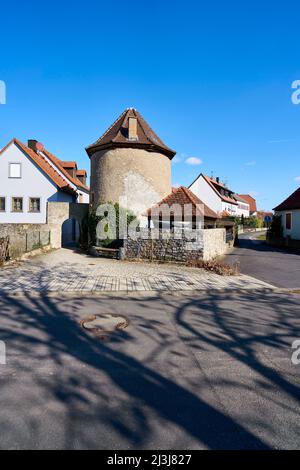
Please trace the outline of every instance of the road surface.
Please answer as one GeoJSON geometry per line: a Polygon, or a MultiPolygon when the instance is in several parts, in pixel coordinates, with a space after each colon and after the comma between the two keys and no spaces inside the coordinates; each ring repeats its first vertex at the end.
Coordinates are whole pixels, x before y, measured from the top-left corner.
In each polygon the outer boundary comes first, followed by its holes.
{"type": "Polygon", "coordinates": [[[0,413],[0,449],[237,449],[300,448],[300,365],[291,364],[292,342],[300,337],[300,296],[273,292],[245,291],[240,293],[179,293],[150,295],[138,293],[127,296],[79,297],[34,295],[29,292],[20,296],[0,295],[0,338],[6,345],[7,365],[0,365],[1,404],[0,413]],[[108,314],[125,317],[129,323],[126,328],[101,340],[82,327],[80,321],[87,317],[108,314]]]}
{"type": "Polygon", "coordinates": [[[232,252],[225,257],[225,261],[230,264],[239,263],[241,273],[251,276],[268,283],[272,284],[277,287],[291,289],[300,289],[300,254],[290,252],[269,246],[263,241],[254,239],[260,234],[258,233],[240,234],[240,240],[239,247],[234,248],[232,252]]]}

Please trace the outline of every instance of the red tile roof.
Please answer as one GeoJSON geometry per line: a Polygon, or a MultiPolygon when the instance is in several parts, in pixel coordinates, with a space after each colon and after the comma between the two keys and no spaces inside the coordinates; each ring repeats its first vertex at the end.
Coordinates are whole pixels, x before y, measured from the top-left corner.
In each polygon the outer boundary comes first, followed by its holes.
{"type": "Polygon", "coordinates": [[[35,162],[38,166],[62,191],[67,192],[73,194],[77,194],[75,189],[72,188],[60,174],[47,160],[47,158],[52,161],[59,171],[70,181],[79,188],[86,189],[84,190],[89,191],[88,187],[82,183],[76,178],[72,178],[62,165],[60,160],[44,148],[42,152],[37,153],[17,139],[13,138],[0,152],[0,155],[6,149],[14,142],[19,148],[25,152],[28,157],[35,162]]]}
{"type": "Polygon", "coordinates": [[[171,149],[167,146],[164,143],[155,133],[137,110],[133,108],[128,108],[122,113],[112,125],[97,141],[86,148],[87,153],[90,157],[96,151],[112,147],[121,147],[140,148],[152,151],[156,151],[164,154],[172,159],[176,153],[176,152],[171,149]],[[130,116],[137,119],[137,140],[128,139],[128,124],[130,116]]]}
{"type": "Polygon", "coordinates": [[[226,196],[221,194],[220,190],[218,188],[226,190],[233,194],[233,192],[231,191],[221,183],[219,183],[211,178],[203,174],[202,175],[203,177],[212,188],[224,202],[227,202],[234,205],[238,205],[238,204],[235,199],[226,196]]]}
{"type": "Polygon", "coordinates": [[[300,209],[300,187],[286,199],[283,202],[273,209],[275,211],[282,211],[287,210],[300,209]]]}
{"type": "Polygon", "coordinates": [[[250,208],[250,212],[257,212],[257,208],[256,201],[252,196],[248,194],[244,195],[245,194],[239,194],[239,196],[249,204],[250,208]]]}
{"type": "MultiPolygon", "coordinates": [[[[89,191],[89,187],[84,184],[77,178],[73,178],[66,170],[64,164],[67,163],[75,163],[77,167],[76,162],[66,162],[62,161],[55,156],[47,150],[44,147],[43,152],[46,156],[48,158],[53,162],[64,175],[67,178],[74,184],[79,188],[89,191]]],[[[80,171],[84,171],[86,170],[82,170],[80,171]]]]}
{"type": "Polygon", "coordinates": [[[43,172],[56,184],[59,189],[65,192],[72,194],[76,194],[76,191],[69,185],[67,183],[62,177],[49,163],[42,155],[35,152],[17,139],[13,138],[1,151],[0,154],[3,153],[6,148],[13,143],[19,147],[43,172]]]}
{"type": "Polygon", "coordinates": [[[87,176],[87,174],[86,170],[77,170],[76,172],[76,176],[87,176]]]}
{"type": "Polygon", "coordinates": [[[65,168],[77,168],[77,163],[74,161],[64,161],[60,160],[60,164],[65,168]]]}
{"type": "MultiPolygon", "coordinates": [[[[197,215],[212,219],[218,219],[218,215],[205,204],[191,191],[187,188],[182,186],[178,188],[172,188],[172,192],[158,203],[151,208],[147,210],[147,215],[151,216],[153,209],[156,209],[163,205],[166,205],[170,207],[175,204],[180,205],[183,209],[185,205],[192,204],[192,215],[195,216],[197,215]],[[204,209],[204,214],[202,213],[204,209]]],[[[155,210],[155,215],[158,215],[156,211],[155,210]]]]}

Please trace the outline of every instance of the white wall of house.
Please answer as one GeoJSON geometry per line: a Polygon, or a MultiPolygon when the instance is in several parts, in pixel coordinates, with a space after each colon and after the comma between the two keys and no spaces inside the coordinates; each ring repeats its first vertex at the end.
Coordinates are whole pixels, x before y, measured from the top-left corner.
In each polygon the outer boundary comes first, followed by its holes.
{"type": "Polygon", "coordinates": [[[224,209],[221,199],[200,174],[200,177],[192,183],[192,184],[189,188],[202,202],[206,204],[209,208],[218,213],[223,211],[224,209]]]}
{"type": "Polygon", "coordinates": [[[0,156],[0,197],[5,197],[6,203],[5,212],[0,212],[0,223],[28,223],[37,224],[46,223],[46,213],[47,201],[56,202],[73,202],[74,198],[70,195],[64,192],[60,191],[57,187],[45,173],[13,142],[0,156]],[[21,178],[9,178],[9,163],[21,163],[21,178]],[[23,198],[23,212],[12,212],[12,197],[19,197],[23,198]],[[40,212],[29,212],[29,198],[40,198],[40,212]]]}
{"type": "Polygon", "coordinates": [[[189,189],[201,200],[211,209],[217,213],[221,213],[225,211],[229,213],[233,216],[237,215],[237,205],[222,200],[220,196],[219,196],[201,174],[198,179],[193,182],[189,189]]]}
{"type": "Polygon", "coordinates": [[[76,202],[81,203],[89,203],[90,197],[89,198],[89,193],[87,193],[79,188],[78,191],[77,189],[79,195],[76,202]]]}
{"type": "Polygon", "coordinates": [[[245,217],[249,217],[250,215],[250,208],[249,204],[240,202],[241,201],[237,201],[238,203],[236,215],[240,217],[243,215],[245,217]]]}
{"type": "Polygon", "coordinates": [[[276,212],[276,215],[281,215],[282,217],[282,221],[283,233],[284,237],[288,237],[288,236],[295,240],[300,240],[300,209],[295,210],[285,211],[276,212]],[[287,214],[291,214],[291,229],[287,229],[286,222],[286,216],[287,214]]]}
{"type": "Polygon", "coordinates": [[[237,208],[238,206],[234,204],[228,203],[230,202],[226,202],[222,200],[221,199],[222,203],[222,212],[225,211],[229,213],[229,214],[233,216],[237,216],[237,208]]]}

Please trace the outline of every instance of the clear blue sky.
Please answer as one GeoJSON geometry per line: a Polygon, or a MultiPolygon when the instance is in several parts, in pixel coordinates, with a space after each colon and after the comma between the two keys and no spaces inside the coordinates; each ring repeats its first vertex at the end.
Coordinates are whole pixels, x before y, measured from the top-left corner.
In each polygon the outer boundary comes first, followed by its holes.
{"type": "Polygon", "coordinates": [[[163,140],[178,152],[177,163],[172,164],[173,184],[188,185],[200,171],[227,179],[229,186],[237,192],[256,194],[260,209],[271,209],[300,185],[300,135],[300,107],[291,103],[291,83],[300,78],[300,4],[295,1],[190,1],[157,1],[110,1],[54,2],[6,2],[1,4],[0,80],[5,80],[7,88],[7,105],[0,105],[0,148],[14,136],[24,141],[28,138],[37,138],[62,159],[76,159],[82,167],[89,169],[89,161],[83,148],[98,138],[126,107],[136,107],[163,140]],[[201,165],[189,165],[186,160],[193,157],[202,161],[201,165]]]}

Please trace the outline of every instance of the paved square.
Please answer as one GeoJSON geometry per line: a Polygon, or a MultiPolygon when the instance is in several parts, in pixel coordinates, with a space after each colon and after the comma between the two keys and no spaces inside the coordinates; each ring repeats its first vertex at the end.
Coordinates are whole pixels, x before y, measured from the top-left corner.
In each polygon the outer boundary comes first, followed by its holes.
{"type": "Polygon", "coordinates": [[[96,258],[65,249],[61,249],[20,263],[18,266],[10,266],[0,270],[0,292],[12,293],[33,292],[93,293],[110,292],[154,291],[231,290],[242,290],[273,289],[273,286],[252,277],[241,275],[228,277],[206,272],[201,269],[189,268],[181,265],[120,261],[110,259],[96,258]]]}

